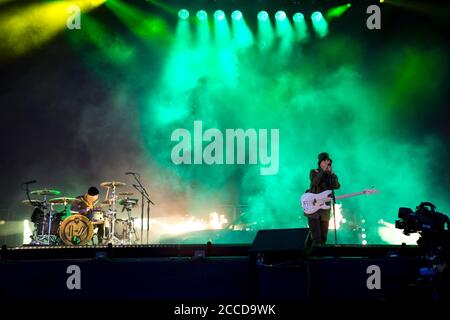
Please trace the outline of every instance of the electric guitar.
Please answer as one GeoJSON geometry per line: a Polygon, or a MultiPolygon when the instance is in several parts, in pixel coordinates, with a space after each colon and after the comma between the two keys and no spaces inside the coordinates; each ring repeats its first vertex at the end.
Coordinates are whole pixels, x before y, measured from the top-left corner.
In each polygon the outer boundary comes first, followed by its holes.
{"type": "MultiPolygon", "coordinates": [[[[332,201],[332,190],[327,190],[317,194],[309,193],[304,193],[301,197],[301,205],[305,214],[310,215],[316,212],[321,209],[329,209],[331,205],[327,205],[326,203],[332,201]]],[[[339,196],[334,197],[336,200],[341,199],[352,197],[365,194],[368,195],[372,194],[379,193],[379,191],[375,189],[365,189],[364,191],[346,194],[339,196]]]]}

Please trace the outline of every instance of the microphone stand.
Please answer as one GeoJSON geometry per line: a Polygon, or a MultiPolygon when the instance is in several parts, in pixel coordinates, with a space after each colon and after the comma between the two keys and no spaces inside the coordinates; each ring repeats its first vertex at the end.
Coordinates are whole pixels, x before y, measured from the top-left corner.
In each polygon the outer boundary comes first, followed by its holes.
{"type": "MultiPolygon", "coordinates": [[[[335,196],[334,187],[331,188],[332,194],[331,192],[332,200],[333,217],[334,221],[334,228],[335,244],[337,247],[337,232],[336,215],[335,206],[336,200],[335,196]]],[[[332,177],[333,172],[330,172],[329,180],[330,184],[331,187],[332,185],[333,180],[332,177]]]]}
{"type": "Polygon", "coordinates": [[[337,245],[337,228],[336,219],[335,202],[336,202],[334,188],[332,188],[332,203],[333,213],[334,223],[335,229],[334,227],[335,242],[336,247],[337,245]]]}
{"type": "Polygon", "coordinates": [[[337,234],[336,215],[336,205],[335,207],[336,201],[336,197],[334,193],[333,182],[333,171],[332,173],[330,169],[328,180],[328,182],[331,187],[331,205],[333,208],[334,229],[334,244],[337,245],[337,234]]]}
{"type": "Polygon", "coordinates": [[[140,193],[142,197],[141,208],[141,244],[143,240],[144,215],[144,200],[147,200],[147,227],[146,242],[148,245],[149,232],[149,228],[150,208],[150,204],[155,205],[155,204],[150,198],[148,193],[142,184],[140,180],[139,174],[133,173],[132,174],[135,179],[137,183],[137,185],[133,184],[133,187],[140,193]]]}

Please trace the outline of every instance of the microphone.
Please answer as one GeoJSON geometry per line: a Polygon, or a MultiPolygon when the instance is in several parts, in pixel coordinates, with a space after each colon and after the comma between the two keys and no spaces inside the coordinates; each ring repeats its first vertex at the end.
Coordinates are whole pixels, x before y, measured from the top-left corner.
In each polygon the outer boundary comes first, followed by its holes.
{"type": "Polygon", "coordinates": [[[133,175],[137,173],[134,172],[125,172],[125,175],[133,175]]]}
{"type": "Polygon", "coordinates": [[[37,182],[37,180],[30,180],[32,181],[28,181],[23,183],[24,185],[33,184],[37,182]]]}

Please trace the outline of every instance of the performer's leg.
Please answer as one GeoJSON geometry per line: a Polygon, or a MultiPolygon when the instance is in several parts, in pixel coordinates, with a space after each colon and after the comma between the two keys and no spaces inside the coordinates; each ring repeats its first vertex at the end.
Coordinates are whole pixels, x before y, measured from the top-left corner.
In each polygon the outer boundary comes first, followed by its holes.
{"type": "Polygon", "coordinates": [[[312,240],[312,245],[315,246],[320,245],[321,243],[321,230],[320,226],[321,224],[320,219],[308,218],[308,222],[311,234],[312,240]]]}
{"type": "Polygon", "coordinates": [[[325,221],[320,221],[321,237],[321,244],[325,244],[327,241],[327,237],[329,226],[329,220],[325,221]]]}

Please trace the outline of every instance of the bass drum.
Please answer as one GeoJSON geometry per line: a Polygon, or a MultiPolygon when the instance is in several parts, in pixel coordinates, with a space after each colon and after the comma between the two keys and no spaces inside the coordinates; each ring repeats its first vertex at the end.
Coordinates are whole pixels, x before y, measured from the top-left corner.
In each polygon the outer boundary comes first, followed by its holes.
{"type": "Polygon", "coordinates": [[[93,234],[93,226],[91,222],[87,217],[83,215],[75,214],[65,219],[61,224],[59,232],[60,238],[63,243],[70,246],[79,245],[85,245],[92,240],[93,234]]]}

